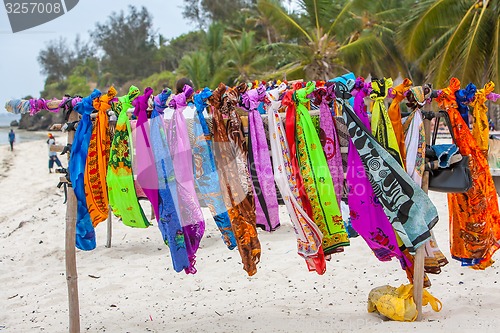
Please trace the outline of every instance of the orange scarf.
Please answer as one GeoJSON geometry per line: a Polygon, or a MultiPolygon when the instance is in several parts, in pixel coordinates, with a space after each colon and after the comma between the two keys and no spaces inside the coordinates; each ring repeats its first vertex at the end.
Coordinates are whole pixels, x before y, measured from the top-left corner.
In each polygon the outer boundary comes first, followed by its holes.
{"type": "Polygon", "coordinates": [[[500,246],[500,216],[496,191],[487,161],[466,124],[458,111],[455,96],[455,92],[460,89],[460,81],[455,78],[451,78],[449,87],[444,88],[436,100],[441,108],[447,111],[451,121],[456,143],[462,155],[470,155],[470,166],[473,182],[471,189],[464,193],[448,193],[448,199],[450,222],[450,231],[451,253],[454,258],[461,261],[463,266],[471,266],[476,269],[485,269],[493,263],[492,256],[500,246]]]}
{"type": "Polygon", "coordinates": [[[107,219],[108,215],[109,207],[106,179],[108,165],[110,144],[109,125],[107,112],[110,108],[110,104],[117,92],[114,87],[110,87],[107,94],[93,100],[93,106],[98,112],[97,116],[90,140],[86,163],[84,184],[85,182],[85,192],[87,204],[91,220],[94,227],[101,222],[107,219]]]}
{"type": "Polygon", "coordinates": [[[392,101],[389,107],[388,111],[389,117],[391,120],[394,131],[402,160],[403,166],[405,169],[406,153],[405,138],[401,119],[401,115],[400,104],[405,98],[405,93],[411,86],[413,84],[411,80],[406,77],[403,82],[399,85],[393,88],[392,92],[395,96],[392,101]]]}

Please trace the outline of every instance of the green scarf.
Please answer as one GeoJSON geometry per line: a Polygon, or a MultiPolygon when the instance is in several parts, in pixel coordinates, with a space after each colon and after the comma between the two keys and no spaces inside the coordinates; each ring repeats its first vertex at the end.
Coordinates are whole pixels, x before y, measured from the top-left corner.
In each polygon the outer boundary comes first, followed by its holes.
{"type": "Polygon", "coordinates": [[[305,88],[300,89],[295,92],[294,97],[297,103],[297,119],[296,123],[297,141],[297,154],[299,158],[300,169],[307,195],[311,204],[313,213],[312,217],[314,221],[324,235],[322,244],[325,254],[330,254],[338,251],[340,247],[349,246],[349,241],[347,233],[346,233],[334,188],[333,183],[326,159],[318,134],[310,116],[309,111],[305,105],[309,102],[307,95],[311,93],[315,88],[315,82],[309,82],[305,88]]]}

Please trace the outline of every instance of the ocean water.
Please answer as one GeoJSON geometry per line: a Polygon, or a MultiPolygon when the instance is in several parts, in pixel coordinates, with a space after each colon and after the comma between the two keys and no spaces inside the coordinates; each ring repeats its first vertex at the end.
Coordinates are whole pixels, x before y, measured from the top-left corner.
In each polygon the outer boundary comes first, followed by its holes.
{"type": "MultiPolygon", "coordinates": [[[[26,142],[43,139],[47,139],[47,132],[39,131],[32,131],[20,130],[16,127],[12,127],[16,135],[15,140],[15,144],[18,143],[26,142]]],[[[8,145],[9,141],[8,140],[8,134],[11,128],[9,127],[0,127],[0,145],[8,145]]]]}

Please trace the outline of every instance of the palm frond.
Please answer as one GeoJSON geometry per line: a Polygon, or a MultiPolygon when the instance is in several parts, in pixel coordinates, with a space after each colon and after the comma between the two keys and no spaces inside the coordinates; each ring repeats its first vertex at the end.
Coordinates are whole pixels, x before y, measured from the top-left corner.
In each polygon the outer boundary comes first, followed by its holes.
{"type": "Polygon", "coordinates": [[[266,8],[274,11],[275,17],[288,26],[300,32],[306,38],[311,42],[313,42],[313,39],[306,30],[303,29],[291,16],[284,12],[284,10],[274,2],[269,0],[258,0],[258,5],[262,7],[262,8],[266,8]]]}
{"type": "Polygon", "coordinates": [[[425,0],[418,3],[412,10],[413,15],[402,26],[398,38],[403,46],[403,50],[410,59],[415,59],[424,52],[429,43],[429,36],[433,36],[447,30],[448,27],[457,24],[464,15],[467,10],[463,0],[425,0]]]}
{"type": "Polygon", "coordinates": [[[491,11],[488,10],[486,5],[485,5],[475,19],[469,30],[467,37],[467,41],[464,45],[464,49],[460,57],[461,69],[461,77],[465,82],[484,83],[484,78],[487,68],[484,68],[487,61],[487,57],[491,52],[492,46],[490,33],[493,27],[492,25],[494,21],[491,17],[491,11]],[[483,66],[483,71],[479,70],[483,66]]]}
{"type": "Polygon", "coordinates": [[[499,60],[500,54],[500,17],[497,17],[496,23],[493,36],[493,46],[491,66],[490,70],[492,78],[496,83],[500,85],[500,58],[499,60]]]}
{"type": "Polygon", "coordinates": [[[439,65],[433,80],[436,85],[446,85],[451,76],[456,71],[451,68],[457,66],[456,62],[458,55],[456,51],[460,49],[467,37],[468,30],[472,22],[473,18],[474,7],[471,6],[458,25],[439,57],[439,65]]]}

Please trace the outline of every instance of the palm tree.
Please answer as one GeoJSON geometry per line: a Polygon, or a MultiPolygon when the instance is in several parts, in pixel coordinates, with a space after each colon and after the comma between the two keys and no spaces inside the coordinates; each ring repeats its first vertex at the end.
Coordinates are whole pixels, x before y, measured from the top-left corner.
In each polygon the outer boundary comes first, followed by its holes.
{"type": "Polygon", "coordinates": [[[296,60],[291,62],[280,70],[289,73],[294,70],[296,74],[301,74],[306,79],[328,79],[340,72],[353,71],[366,75],[370,73],[377,75],[396,75],[400,72],[407,72],[405,64],[394,44],[396,29],[406,13],[410,1],[406,0],[369,1],[361,0],[341,0],[337,1],[319,0],[297,0],[302,9],[302,14],[299,18],[287,13],[273,0],[258,0],[258,6],[272,9],[272,21],[280,31],[287,31],[290,38],[285,42],[271,44],[270,49],[284,49],[294,56],[296,60]],[[295,31],[298,35],[289,34],[295,31]]]}
{"type": "MultiPolygon", "coordinates": [[[[269,21],[274,23],[276,29],[288,35],[289,40],[271,44],[268,48],[272,50],[280,49],[292,55],[296,60],[291,62],[282,68],[280,72],[288,73],[292,72],[307,79],[328,79],[333,75],[335,66],[340,65],[337,60],[339,43],[334,39],[333,28],[336,23],[335,18],[339,12],[339,9],[334,2],[326,0],[300,0],[298,2],[304,12],[302,18],[287,13],[276,1],[270,0],[259,0],[256,5],[263,10],[263,14],[269,15],[269,21]]],[[[339,1],[345,4],[346,1],[339,1]]]]}
{"type": "Polygon", "coordinates": [[[243,31],[239,38],[233,38],[225,35],[225,40],[227,44],[227,59],[226,64],[228,69],[233,70],[236,74],[232,83],[245,82],[254,78],[253,76],[258,73],[259,69],[263,69],[269,61],[269,56],[264,53],[256,42],[255,38],[255,34],[252,30],[251,32],[243,31]]]}
{"type": "Polygon", "coordinates": [[[500,64],[499,60],[500,46],[500,0],[425,0],[417,2],[407,23],[403,25],[399,35],[399,40],[404,49],[405,54],[422,70],[433,83],[440,87],[447,84],[450,77],[455,76],[465,83],[472,82],[480,86],[490,80],[500,82],[500,64]]]}

